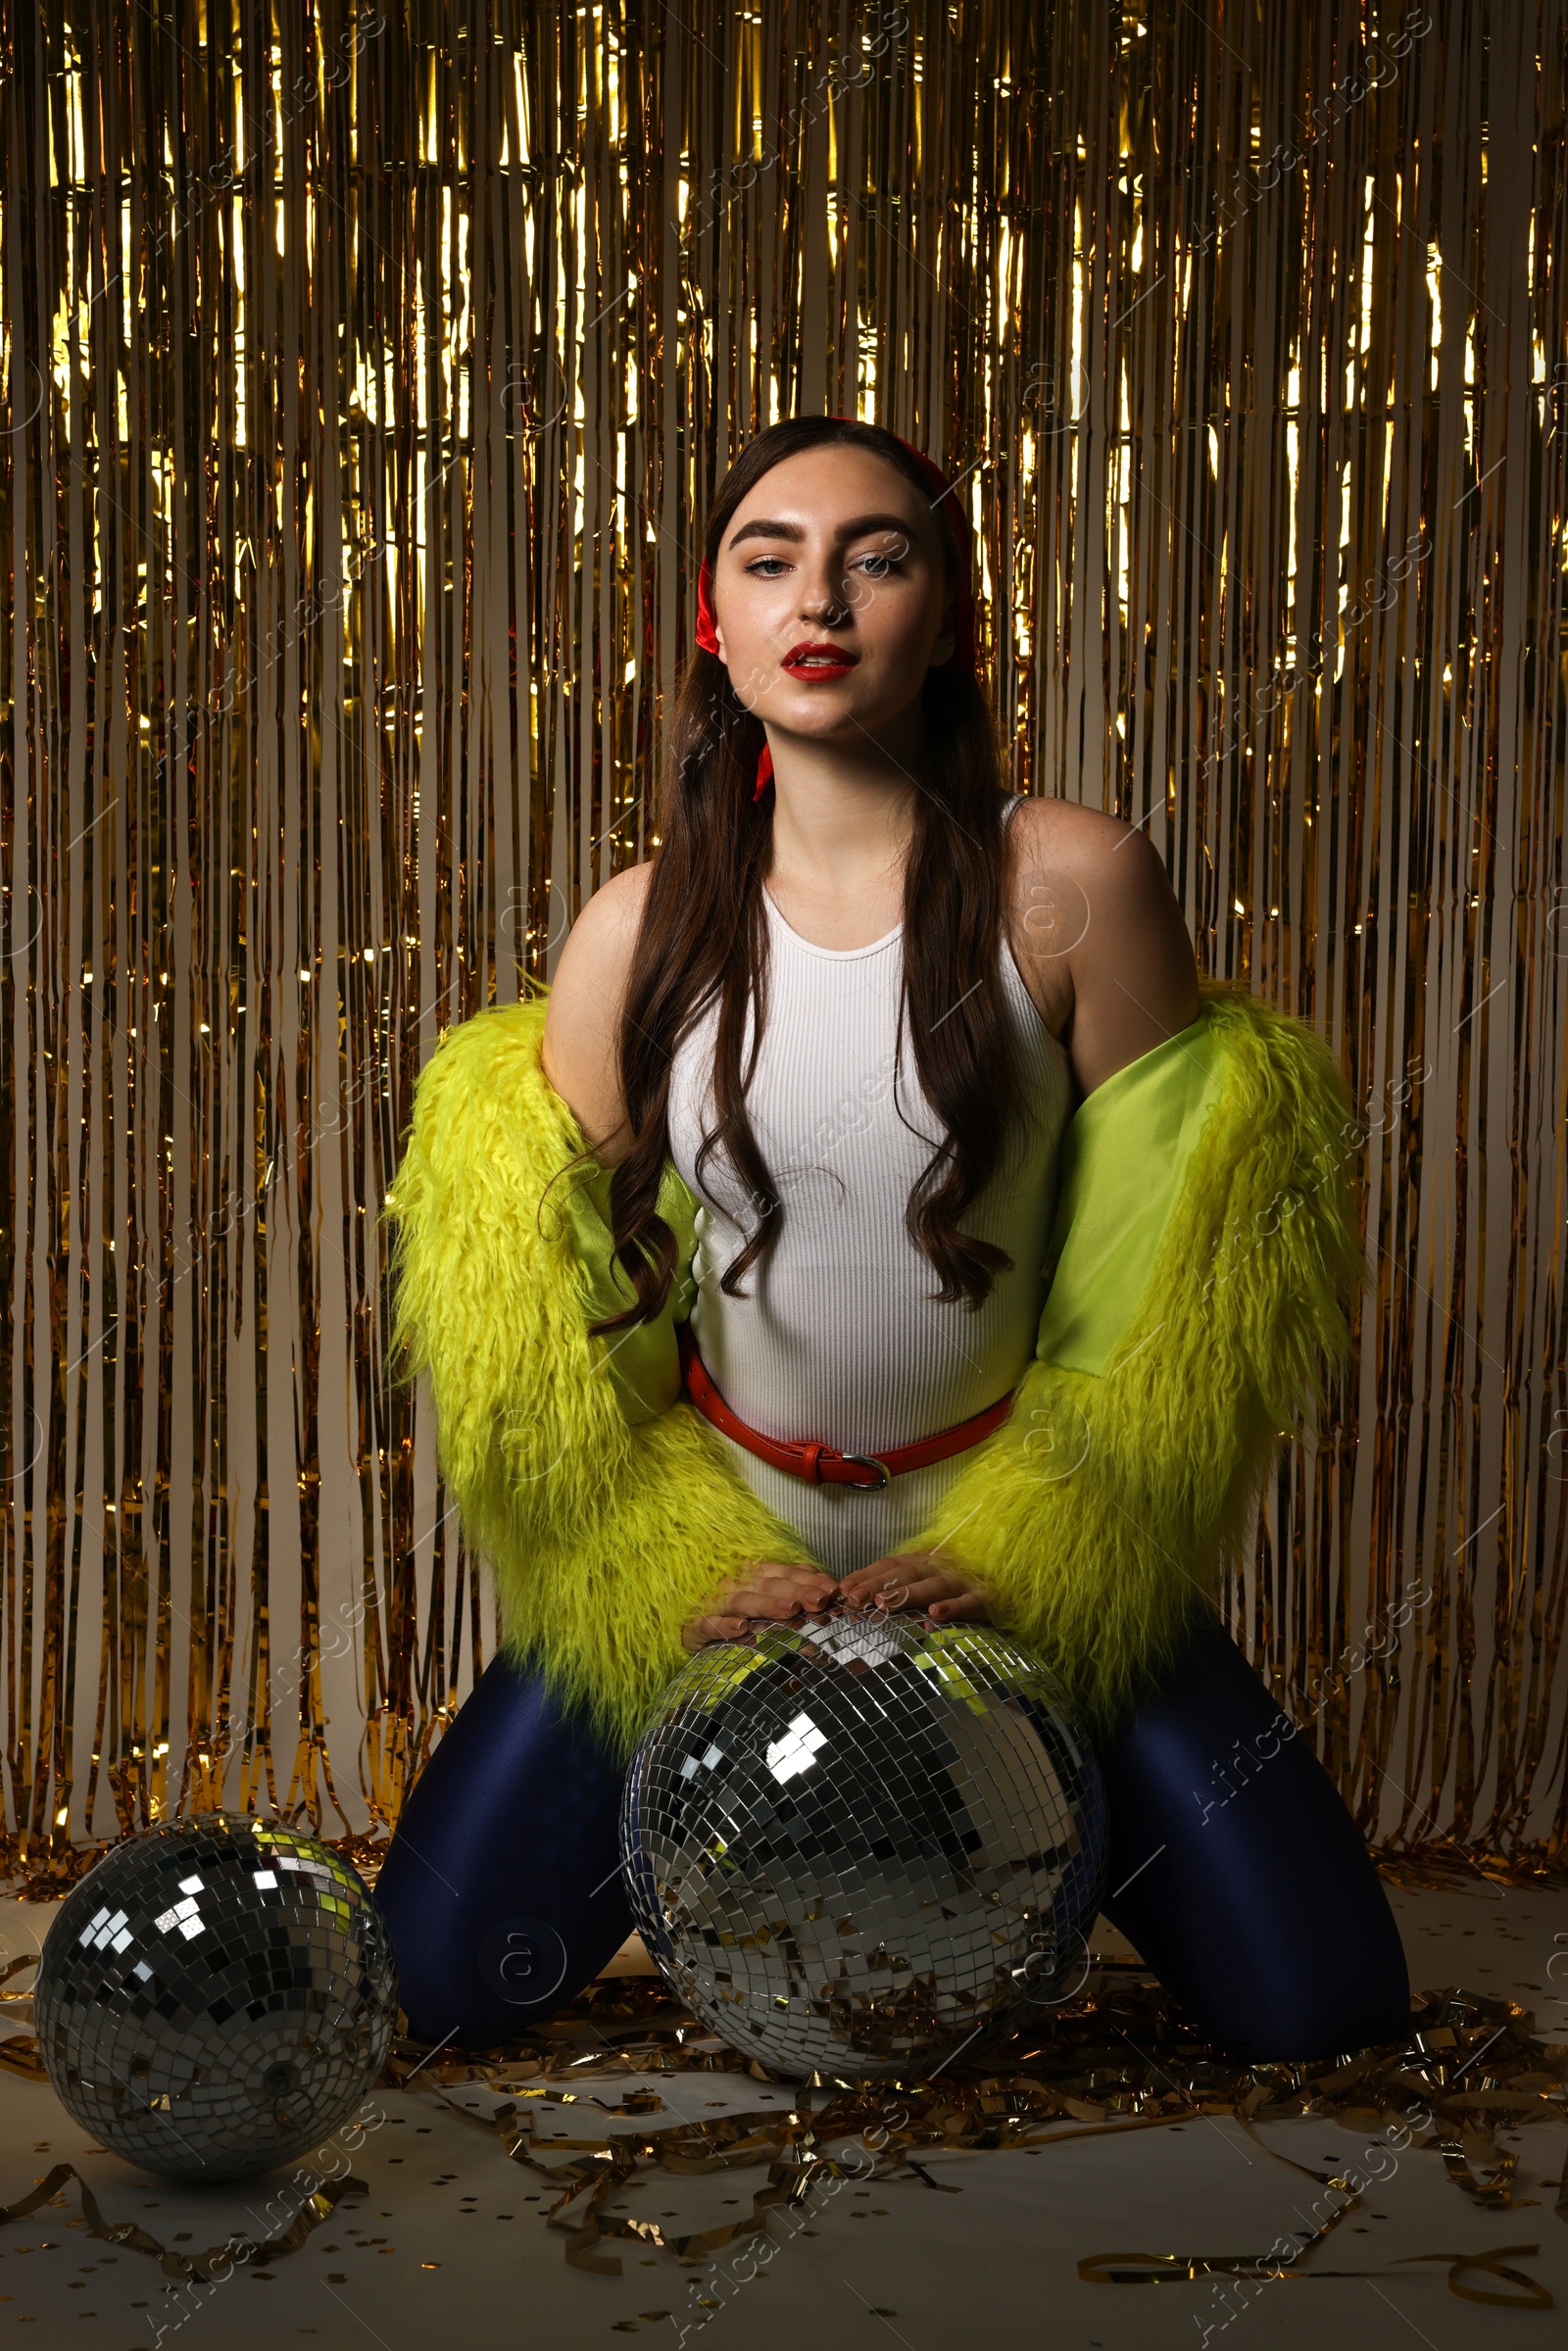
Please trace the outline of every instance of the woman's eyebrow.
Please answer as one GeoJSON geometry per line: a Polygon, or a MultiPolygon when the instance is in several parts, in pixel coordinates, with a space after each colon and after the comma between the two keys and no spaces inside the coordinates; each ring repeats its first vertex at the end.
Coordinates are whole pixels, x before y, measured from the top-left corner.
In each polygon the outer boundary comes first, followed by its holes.
{"type": "MultiPolygon", "coordinates": [[[[756,519],[743,526],[727,543],[732,548],[752,538],[772,537],[798,543],[807,536],[801,525],[781,520],[756,519]]],[[[843,526],[838,536],[846,540],[875,529],[894,529],[909,534],[909,526],[906,517],[894,514],[877,513],[857,517],[843,526]]]]}

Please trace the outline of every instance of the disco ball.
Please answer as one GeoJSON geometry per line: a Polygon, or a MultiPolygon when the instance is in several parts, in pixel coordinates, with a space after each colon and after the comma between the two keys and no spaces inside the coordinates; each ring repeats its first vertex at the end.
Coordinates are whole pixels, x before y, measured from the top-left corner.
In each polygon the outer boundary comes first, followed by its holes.
{"type": "Polygon", "coordinates": [[[140,2166],[178,2180],[232,2180],[276,2166],[342,2125],[379,2073],[396,2018],[396,1974],[389,1935],[364,1882],[352,1867],[311,1837],[248,1818],[204,1815],[167,1823],[111,1849],[65,1898],[43,1944],[33,2002],[38,2047],[50,2081],[69,2111],[109,2148],[140,2166]]]}
{"type": "Polygon", "coordinates": [[[837,1615],[814,1623],[758,1623],[753,1642],[707,1645],[678,1672],[637,1749],[625,1784],[620,1826],[624,1881],[645,1945],[671,1988],[717,2034],[787,2080],[928,2071],[976,2035],[1004,2033],[1075,1985],[1103,1886],[1107,1818],[1100,1770],[1050,1674],[1027,1649],[984,1624],[931,1625],[922,1618],[837,1615]]]}

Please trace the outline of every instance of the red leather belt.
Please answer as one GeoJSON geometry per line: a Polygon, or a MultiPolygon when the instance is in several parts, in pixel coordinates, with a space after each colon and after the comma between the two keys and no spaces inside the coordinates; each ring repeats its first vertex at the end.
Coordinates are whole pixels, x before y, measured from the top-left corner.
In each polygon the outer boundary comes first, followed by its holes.
{"type": "Polygon", "coordinates": [[[945,1459],[980,1442],[1005,1419],[1013,1402],[1011,1391],[980,1413],[932,1436],[870,1455],[847,1452],[814,1441],[788,1442],[771,1439],[751,1428],[725,1403],[703,1363],[688,1323],[676,1327],[686,1393],[694,1406],[710,1424],[758,1457],[808,1482],[881,1491],[893,1476],[945,1459]]]}

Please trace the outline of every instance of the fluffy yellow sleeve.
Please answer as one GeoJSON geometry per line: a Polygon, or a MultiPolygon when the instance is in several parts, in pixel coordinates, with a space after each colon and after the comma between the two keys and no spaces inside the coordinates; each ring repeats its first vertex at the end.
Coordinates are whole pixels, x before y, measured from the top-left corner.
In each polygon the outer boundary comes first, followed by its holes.
{"type": "Polygon", "coordinates": [[[794,1531],[769,1513],[733,1470],[712,1431],[680,1396],[674,1322],[689,1306],[694,1200],[669,1167],[660,1205],[681,1240],[681,1277],[657,1323],[591,1339],[587,1322],[631,1301],[633,1292],[610,1261],[607,1174],[596,1163],[561,1174],[584,1144],[578,1123],[546,1079],[539,1053],[546,1008],[543,993],[516,1005],[488,1009],[446,1031],[416,1082],[410,1136],[381,1218],[392,1226],[393,1346],[405,1379],[425,1378],[435,1406],[438,1466],[467,1543],[492,1563],[508,1654],[539,1666],[562,1698],[579,1703],[619,1753],[628,1754],[662,1686],[683,1661],[680,1626],[712,1603],[722,1582],[756,1557],[815,1564],[794,1531]]]}
{"type": "Polygon", "coordinates": [[[1108,1730],[1173,1654],[1198,1601],[1214,1595],[1277,1449],[1324,1369],[1343,1371],[1350,1356],[1350,1310],[1367,1271],[1351,1181],[1351,1107],[1332,1054],[1302,1022],[1222,983],[1201,980],[1199,1020],[1086,1098],[1064,1140],[1051,1279],[1036,1350],[1005,1423],[974,1449],[908,1549],[930,1549],[986,1593],[992,1619],[1016,1633],[1055,1671],[1092,1730],[1108,1730]]]}

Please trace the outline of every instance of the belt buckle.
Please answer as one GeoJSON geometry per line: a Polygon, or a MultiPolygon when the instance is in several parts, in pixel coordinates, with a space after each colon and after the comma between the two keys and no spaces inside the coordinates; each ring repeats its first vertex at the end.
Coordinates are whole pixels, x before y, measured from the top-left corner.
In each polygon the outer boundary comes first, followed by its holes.
{"type": "Polygon", "coordinates": [[[842,1460],[876,1469],[880,1474],[879,1484],[876,1488],[862,1487],[853,1490],[865,1491],[884,1491],[891,1483],[891,1473],[885,1463],[877,1457],[851,1452],[844,1452],[839,1456],[842,1460]]]}

